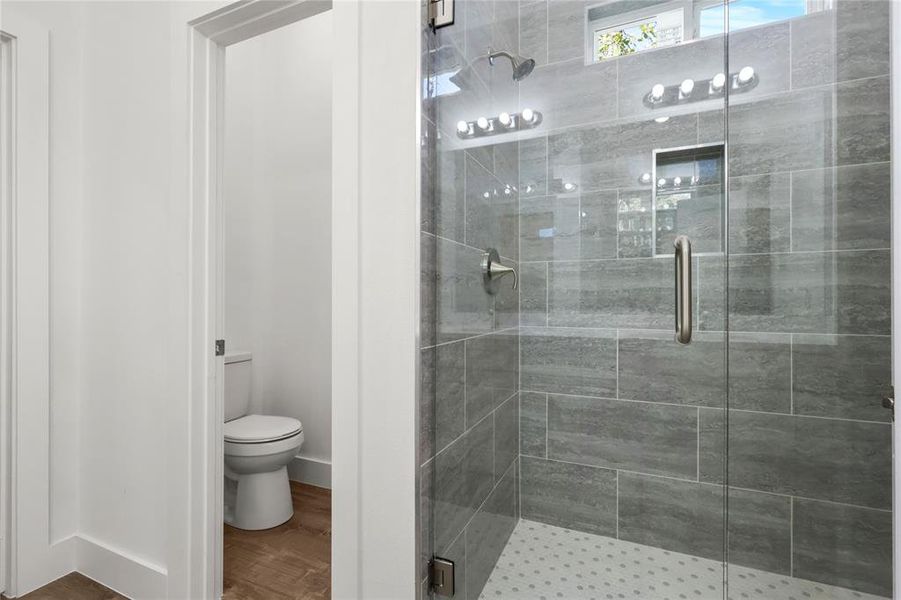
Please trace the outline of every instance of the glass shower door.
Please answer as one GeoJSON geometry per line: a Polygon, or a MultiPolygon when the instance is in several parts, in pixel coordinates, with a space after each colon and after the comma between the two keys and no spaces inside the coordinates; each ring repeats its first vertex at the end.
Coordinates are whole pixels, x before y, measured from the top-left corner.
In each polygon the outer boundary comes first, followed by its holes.
{"type": "Polygon", "coordinates": [[[716,414],[722,422],[726,406],[725,264],[726,248],[725,96],[736,78],[726,68],[726,36],[701,37],[696,2],[456,0],[454,24],[434,31],[425,28],[423,235],[423,328],[422,375],[423,592],[448,595],[448,586],[429,586],[428,558],[435,558],[432,583],[452,581],[455,598],[723,598],[726,554],[724,429],[718,444],[701,446],[701,428],[716,414]],[[517,287],[509,275],[486,287],[481,265],[489,249],[496,249],[500,263],[517,271],[517,287]],[[677,317],[683,343],[676,340],[677,317]]]}
{"type": "MultiPolygon", "coordinates": [[[[891,413],[881,406],[881,397],[891,392],[891,266],[889,1],[773,2],[734,0],[727,9],[729,69],[753,69],[755,94],[729,94],[727,112],[729,160],[729,257],[728,261],[729,405],[725,420],[717,414],[702,422],[701,435],[719,440],[728,421],[729,532],[748,532],[744,542],[738,540],[729,547],[729,589],[731,597],[764,597],[869,598],[892,596],[892,474],[891,413]]],[[[702,259],[701,281],[708,270],[702,259]]]]}
{"type": "Polygon", "coordinates": [[[449,595],[449,588],[432,586],[439,572],[458,598],[766,598],[874,598],[891,596],[891,414],[880,405],[891,386],[889,64],[889,0],[519,0],[456,0],[454,24],[432,31],[424,14],[422,442],[421,446],[423,595],[449,595]],[[486,279],[486,258],[517,273],[486,279]]]}

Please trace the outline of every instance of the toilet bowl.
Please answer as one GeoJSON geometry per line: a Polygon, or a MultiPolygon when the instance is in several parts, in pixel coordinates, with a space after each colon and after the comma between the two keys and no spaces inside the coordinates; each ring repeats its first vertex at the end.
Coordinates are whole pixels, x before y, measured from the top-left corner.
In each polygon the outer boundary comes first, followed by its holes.
{"type": "Polygon", "coordinates": [[[304,441],[303,425],[298,419],[282,416],[250,414],[252,354],[245,352],[232,352],[225,355],[225,414],[224,435],[225,495],[224,522],[241,529],[256,530],[272,528],[289,520],[294,513],[286,465],[296,456],[304,441]]]}
{"type": "Polygon", "coordinates": [[[289,520],[293,515],[293,506],[286,466],[296,455],[303,443],[304,436],[301,422],[293,418],[252,414],[241,417],[225,423],[225,475],[236,484],[232,505],[226,507],[225,522],[240,529],[255,530],[272,528],[289,520]]]}

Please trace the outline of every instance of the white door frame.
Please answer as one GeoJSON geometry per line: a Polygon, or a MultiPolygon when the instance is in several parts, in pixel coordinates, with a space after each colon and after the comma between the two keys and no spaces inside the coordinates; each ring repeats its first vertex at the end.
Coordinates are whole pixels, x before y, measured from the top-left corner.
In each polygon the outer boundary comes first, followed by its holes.
{"type": "Polygon", "coordinates": [[[49,31],[7,10],[4,14],[4,33],[0,34],[4,58],[0,71],[7,93],[0,101],[2,171],[0,199],[2,249],[0,259],[3,292],[0,298],[0,381],[0,495],[0,525],[3,535],[0,555],[5,573],[5,591],[9,596],[21,595],[74,570],[74,549],[72,539],[54,540],[52,532],[50,453],[51,445],[49,359],[49,31]]]}
{"type": "Polygon", "coordinates": [[[190,476],[190,531],[188,575],[190,598],[218,598],[222,591],[223,482],[224,358],[215,356],[213,341],[224,338],[224,300],[223,281],[224,231],[222,185],[224,124],[224,79],[225,51],[228,46],[331,9],[331,0],[244,0],[190,21],[189,30],[190,226],[189,306],[190,472],[197,475],[190,476]]]}
{"type": "MultiPolygon", "coordinates": [[[[420,0],[339,0],[332,5],[335,34],[331,50],[333,67],[332,172],[332,598],[414,599],[419,585],[418,570],[416,473],[419,306],[420,153],[419,140],[422,11],[420,0]]],[[[191,600],[216,598],[221,577],[222,517],[223,407],[217,404],[224,361],[214,357],[214,341],[222,330],[221,290],[217,288],[217,256],[223,239],[220,212],[223,59],[226,46],[329,8],[329,0],[244,0],[189,23],[189,172],[188,279],[189,283],[187,447],[171,447],[170,465],[189,463],[178,489],[171,490],[170,498],[189,498],[186,541],[173,544],[169,590],[185,590],[191,600]]]]}

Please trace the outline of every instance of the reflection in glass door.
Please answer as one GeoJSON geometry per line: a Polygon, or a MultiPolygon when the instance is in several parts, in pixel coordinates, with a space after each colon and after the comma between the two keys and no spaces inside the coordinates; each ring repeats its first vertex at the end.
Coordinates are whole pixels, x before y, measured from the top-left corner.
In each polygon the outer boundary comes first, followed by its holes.
{"type": "Polygon", "coordinates": [[[432,31],[423,16],[422,427],[421,452],[422,594],[448,595],[450,587],[434,587],[428,563],[436,556],[456,598],[870,598],[891,596],[891,478],[890,415],[879,404],[889,384],[888,1],[707,0],[558,2],[553,0],[456,0],[454,25],[432,31]],[[492,259],[517,273],[488,283],[481,267],[488,250],[492,259]]]}

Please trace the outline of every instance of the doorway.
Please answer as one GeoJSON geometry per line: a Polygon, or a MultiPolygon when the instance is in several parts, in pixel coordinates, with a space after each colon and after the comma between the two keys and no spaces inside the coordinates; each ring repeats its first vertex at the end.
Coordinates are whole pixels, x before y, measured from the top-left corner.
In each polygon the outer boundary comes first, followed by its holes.
{"type": "MultiPolygon", "coordinates": [[[[316,312],[295,310],[313,295],[305,293],[303,278],[312,272],[291,272],[310,257],[326,262],[315,267],[330,274],[328,237],[313,249],[304,247],[313,234],[304,234],[307,212],[313,209],[302,204],[315,197],[318,204],[329,199],[329,185],[310,188],[310,173],[298,178],[313,157],[331,154],[316,146],[304,118],[313,119],[327,143],[331,121],[328,114],[315,114],[321,104],[323,91],[330,97],[331,75],[327,68],[318,89],[304,88],[316,78],[299,78],[289,71],[294,64],[302,74],[306,67],[322,70],[317,58],[305,57],[297,51],[311,52],[291,28],[318,28],[319,42],[311,43],[331,45],[330,2],[239,2],[192,21],[192,390],[202,442],[190,455],[197,472],[205,474],[196,484],[202,515],[193,529],[191,586],[195,597],[238,596],[264,583],[271,595],[273,581],[297,588],[302,580],[327,598],[329,591],[329,457],[330,413],[327,390],[316,393],[302,387],[310,384],[311,375],[296,366],[302,362],[327,381],[331,376],[328,364],[319,366],[299,351],[308,328],[298,320],[316,312]],[[282,112],[281,128],[274,115],[295,103],[299,105],[316,96],[320,105],[310,105],[308,114],[282,112]],[[298,551],[276,577],[272,557],[288,547],[298,551]],[[270,320],[281,301],[281,321],[270,320]],[[308,534],[318,543],[305,545],[301,540],[308,534]],[[228,571],[223,571],[223,557],[229,550],[228,571]],[[264,53],[282,48],[275,60],[264,53]],[[228,538],[223,535],[223,522],[230,523],[228,538]]],[[[313,291],[326,307],[332,302],[327,285],[313,291]]],[[[318,343],[316,357],[330,354],[318,343]]],[[[321,181],[330,182],[330,172],[319,173],[321,181]]],[[[330,214],[331,206],[317,209],[316,214],[330,214]]]]}
{"type": "Polygon", "coordinates": [[[223,598],[293,596],[328,598],[330,589],[331,451],[331,55],[320,50],[332,42],[332,13],[327,11],[229,46],[225,51],[223,170],[223,247],[220,285],[224,298],[224,385],[225,437],[223,598]]]}

